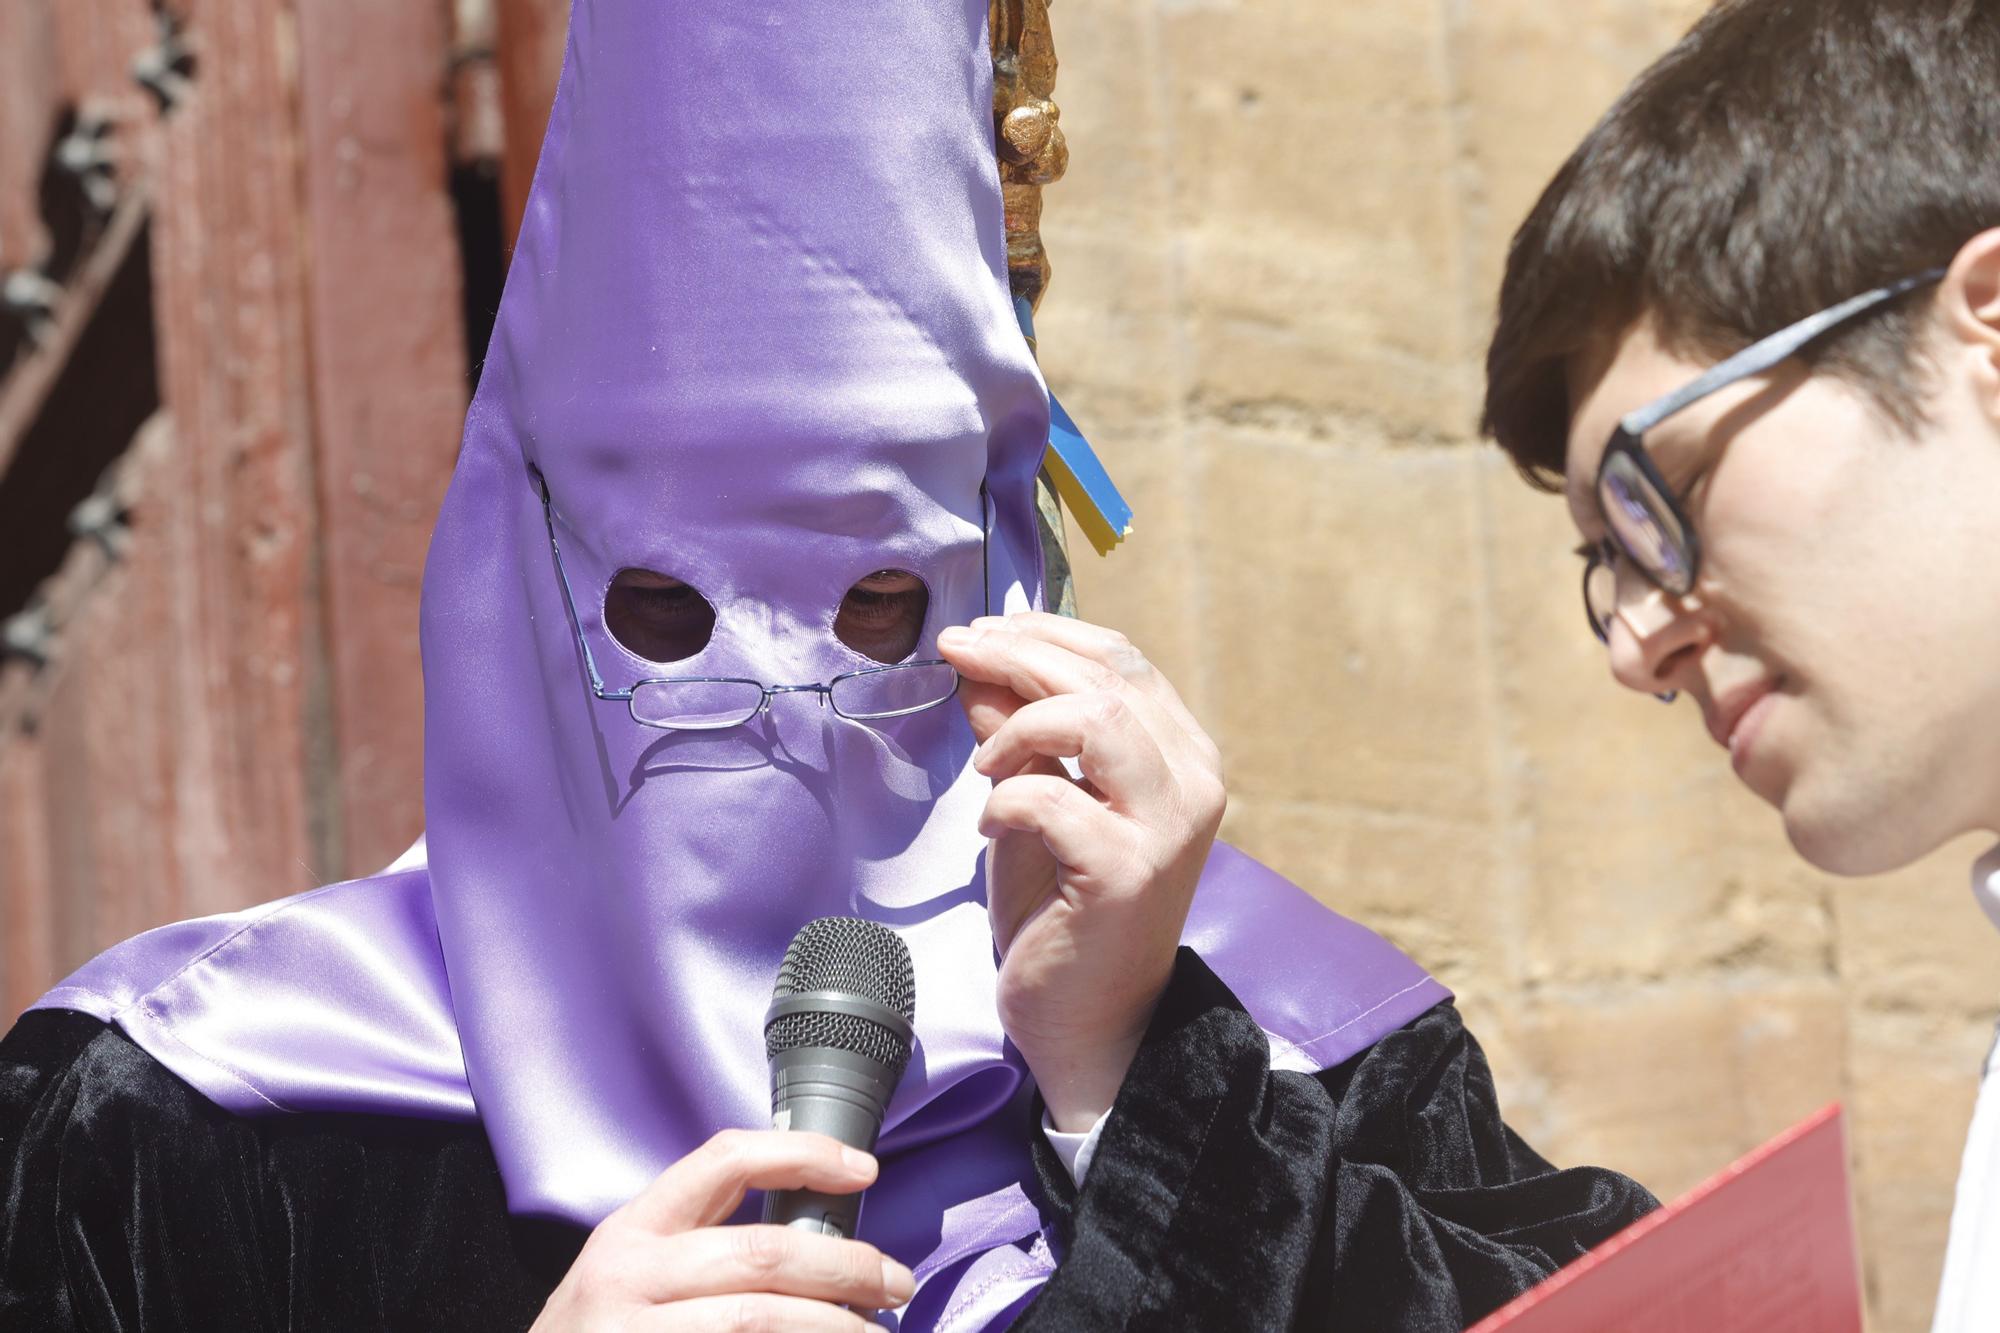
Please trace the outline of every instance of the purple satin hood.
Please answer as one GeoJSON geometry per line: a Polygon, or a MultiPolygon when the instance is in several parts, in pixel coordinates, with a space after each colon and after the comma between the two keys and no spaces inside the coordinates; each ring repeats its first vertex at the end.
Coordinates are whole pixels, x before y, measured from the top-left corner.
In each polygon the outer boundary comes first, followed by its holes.
{"type": "MultiPolygon", "coordinates": [[[[844,591],[876,568],[915,571],[932,595],[918,656],[929,657],[939,627],[1040,600],[1032,483],[1048,432],[1047,398],[1007,300],[983,0],[733,0],[720,6],[576,0],[565,70],[462,454],[432,542],[423,595],[428,850],[406,867],[233,915],[165,927],[108,952],[41,1001],[105,1018],[217,1103],[240,1113],[340,1110],[479,1121],[493,1144],[512,1209],[592,1225],[718,1128],[766,1123],[770,1100],[759,1026],[778,962],[798,925],[819,914],[861,914],[899,929],[917,965],[917,1051],[888,1116],[861,1232],[917,1269],[921,1286],[904,1329],[985,1328],[1030,1296],[1051,1269],[1029,1180],[1026,1072],[998,1028],[976,818],[988,787],[969,767],[970,733],[952,705],[870,728],[837,719],[810,694],[781,695],[749,726],[707,735],[647,730],[590,691],[577,628],[611,689],[665,674],[810,684],[868,664],[831,632],[844,591]],[[636,565],[694,585],[718,613],[708,646],[670,666],[639,660],[604,631],[603,592],[616,571],[636,565]],[[546,476],[580,625],[565,610],[531,468],[546,476]]],[[[1279,1065],[1314,1070],[1346,1059],[1447,995],[1402,954],[1234,850],[1217,848],[1186,934],[1270,1034],[1279,1065]]]]}

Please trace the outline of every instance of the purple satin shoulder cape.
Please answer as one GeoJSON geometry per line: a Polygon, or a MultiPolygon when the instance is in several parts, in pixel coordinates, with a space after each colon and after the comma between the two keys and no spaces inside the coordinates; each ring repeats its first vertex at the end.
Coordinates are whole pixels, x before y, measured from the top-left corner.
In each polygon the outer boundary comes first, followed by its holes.
{"type": "MultiPolygon", "coordinates": [[[[107,951],[43,997],[35,1007],[79,1010],[116,1026],[215,1103],[240,1114],[351,1112],[463,1121],[478,1121],[433,912],[429,868],[418,864],[229,914],[160,927],[107,951]]],[[[975,976],[947,977],[970,954],[992,955],[983,904],[967,897],[911,940],[919,970],[921,1092],[906,1080],[881,1141],[882,1177],[868,1198],[862,1234],[916,1269],[934,1305],[933,1278],[950,1272],[952,1296],[982,1289],[987,1316],[1019,1306],[1053,1270],[1031,1193],[1023,1117],[1006,1114],[1026,1086],[1026,1070],[998,1041],[990,960],[975,976]]],[[[1448,997],[1450,992],[1384,939],[1319,905],[1294,885],[1234,848],[1218,843],[1205,872],[1184,938],[1238,995],[1270,1036],[1273,1067],[1312,1071],[1339,1064],[1448,997]]],[[[658,1133],[653,1166],[662,1167],[719,1123],[658,1133]]],[[[609,1208],[556,1202],[533,1209],[592,1226],[609,1208]]],[[[755,1034],[764,996],[731,996],[735,1024],[755,1034]]],[[[962,1306],[910,1327],[979,1328],[962,1306]]],[[[769,1100],[761,1092],[737,1124],[758,1125],[769,1100]]],[[[633,1194],[650,1178],[643,1169],[625,1187],[633,1194]]]]}
{"type": "MultiPolygon", "coordinates": [[[[1000,1032],[976,821],[989,786],[970,768],[971,732],[954,705],[867,725],[841,719],[813,692],[781,693],[744,726],[697,733],[640,726],[620,697],[642,681],[721,677],[806,686],[874,665],[834,632],[846,591],[876,570],[899,569],[922,580],[929,604],[913,659],[931,658],[942,626],[1038,605],[1043,578],[1032,487],[1049,431],[1047,394],[1010,309],[983,0],[737,0],[715,5],[575,0],[563,75],[488,356],[427,562],[423,592],[426,850],[393,872],[137,937],[86,966],[40,1002],[104,1018],[219,1105],[241,1114],[336,1111],[478,1121],[493,1146],[512,1210],[593,1225],[719,1128],[767,1124],[770,1093],[759,1024],[780,958],[797,927],[820,914],[863,915],[899,930],[916,961],[916,1053],[888,1114],[861,1232],[920,1275],[903,1329],[981,1329],[1008,1318],[1051,1271],[1029,1180],[1028,1074],[1000,1032]],[[622,570],[645,570],[689,586],[715,613],[708,640],[673,662],[649,660],[606,627],[606,590],[622,570]]],[[[1278,1065],[1310,1070],[1338,1063],[1447,996],[1415,963],[1238,852],[1216,849],[1186,935],[1270,1034],[1278,1065]]]]}

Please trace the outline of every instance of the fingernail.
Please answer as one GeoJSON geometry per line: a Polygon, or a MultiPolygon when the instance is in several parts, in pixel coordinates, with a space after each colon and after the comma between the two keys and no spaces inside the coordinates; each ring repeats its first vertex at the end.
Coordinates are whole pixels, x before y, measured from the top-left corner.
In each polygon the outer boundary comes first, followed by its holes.
{"type": "Polygon", "coordinates": [[[937,643],[940,649],[950,649],[968,646],[974,637],[969,629],[959,626],[949,626],[939,632],[937,643]]]}
{"type": "Polygon", "coordinates": [[[843,1165],[857,1174],[872,1176],[876,1169],[875,1159],[871,1155],[851,1147],[843,1146],[841,1153],[843,1165]]]}
{"type": "Polygon", "coordinates": [[[899,1305],[907,1301],[914,1295],[915,1285],[913,1272],[901,1264],[886,1257],[882,1261],[882,1282],[885,1293],[899,1305]]]}

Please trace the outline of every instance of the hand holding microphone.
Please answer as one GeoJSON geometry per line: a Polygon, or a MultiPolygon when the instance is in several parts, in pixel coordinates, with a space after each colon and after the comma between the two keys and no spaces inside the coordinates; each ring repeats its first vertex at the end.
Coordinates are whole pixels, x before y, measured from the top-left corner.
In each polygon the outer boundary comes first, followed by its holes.
{"type": "Polygon", "coordinates": [[[1036,1077],[1057,1129],[1084,1131],[1110,1106],[1167,982],[1195,888],[1222,817],[1226,797],[1218,751],[1169,683],[1122,634],[1045,613],[1022,613],[943,632],[938,652],[962,674],[960,699],[980,744],[974,765],[995,782],[981,825],[989,839],[987,882],[992,927],[1001,955],[999,1017],[1036,1077]],[[1082,777],[1070,777],[1061,760],[1074,760],[1082,777]]]}
{"type": "Polygon", "coordinates": [[[874,1158],[819,1134],[732,1130],[722,1132],[663,1172],[646,1191],[598,1225],[534,1324],[531,1333],[614,1333],[634,1329],[689,1331],[764,1327],[815,1333],[865,1333],[878,1327],[850,1309],[890,1309],[905,1303],[915,1288],[910,1271],[861,1242],[781,1227],[725,1225],[750,1190],[804,1189],[832,1196],[862,1190],[876,1178],[874,1158]]]}
{"type": "Polygon", "coordinates": [[[614,1333],[647,1311],[646,1329],[687,1330],[750,1327],[857,1331],[876,1327],[845,1307],[893,1309],[912,1297],[915,1282],[909,1270],[853,1236],[863,1190],[877,1175],[872,1150],[888,1103],[911,1055],[915,996],[912,960],[902,940],[886,927],[850,918],[822,918],[799,930],[783,960],[766,1020],[766,1047],[771,1066],[775,1131],[724,1131],[660,1175],[649,1189],[597,1227],[530,1333],[614,1333]],[[725,1226],[750,1189],[765,1190],[764,1226],[725,1226]]]}

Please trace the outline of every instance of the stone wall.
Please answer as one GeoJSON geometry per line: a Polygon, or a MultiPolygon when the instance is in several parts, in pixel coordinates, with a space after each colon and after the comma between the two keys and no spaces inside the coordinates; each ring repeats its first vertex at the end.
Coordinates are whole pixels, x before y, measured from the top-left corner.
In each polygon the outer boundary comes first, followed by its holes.
{"type": "Polygon", "coordinates": [[[1507,237],[1562,158],[1633,74],[1671,43],[1702,8],[1685,0],[1091,0],[1054,9],[1071,171],[1048,195],[1044,230],[1056,275],[1038,321],[1044,366],[1140,511],[1134,538],[1108,560],[1078,554],[1082,613],[1128,630],[1177,681],[1225,749],[1233,792],[1227,835],[1411,950],[1449,982],[1492,1059],[1510,1120],[1553,1159],[1614,1165],[1670,1197],[1831,1099],[1848,1105],[1872,1327],[1897,1332],[1927,1327],[1959,1150],[1995,1014],[2000,942],[1968,897],[1965,866],[1980,846],[1954,846],[1896,877],[1840,882],[1794,859],[1772,814],[1739,786],[1687,706],[1668,709],[1613,687],[1581,615],[1572,537],[1560,501],[1529,491],[1474,433],[1485,339],[1507,237]]]}

